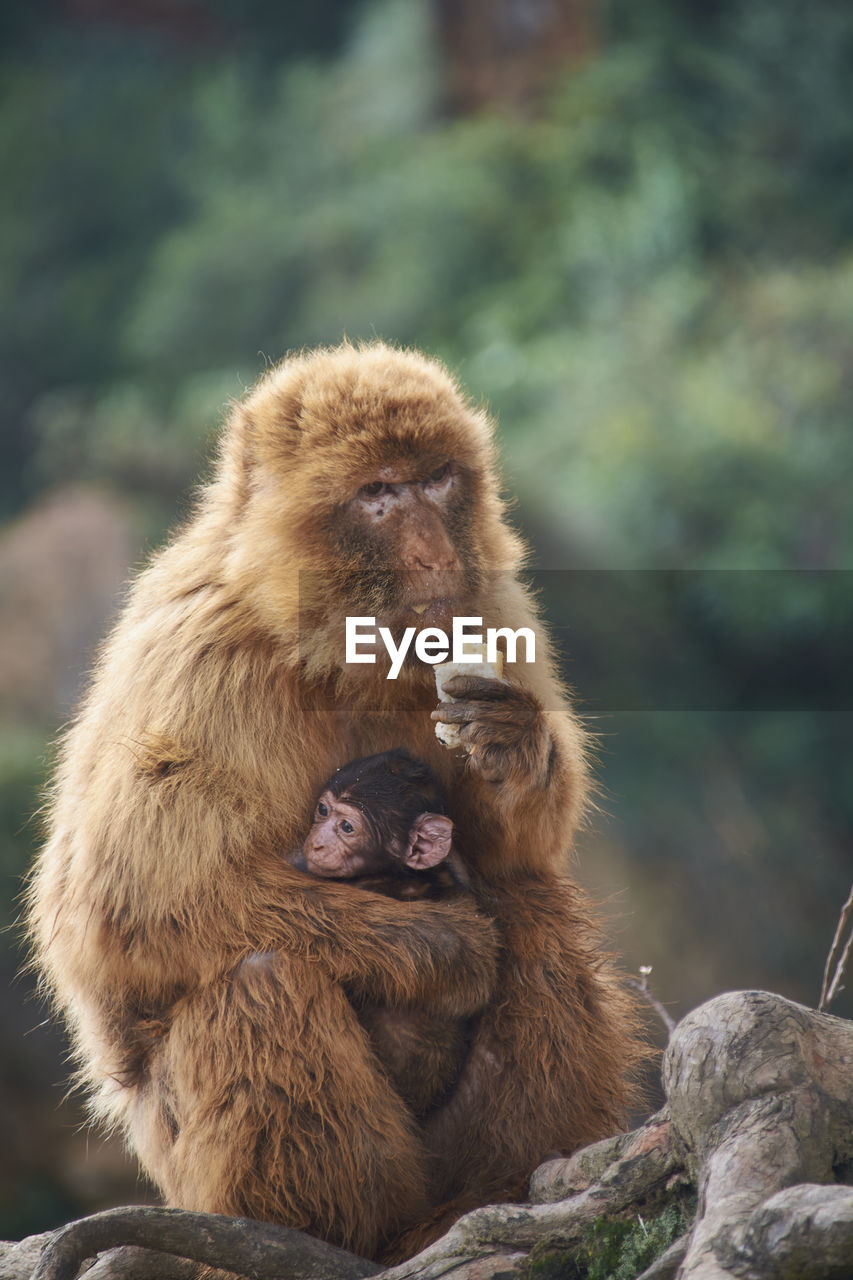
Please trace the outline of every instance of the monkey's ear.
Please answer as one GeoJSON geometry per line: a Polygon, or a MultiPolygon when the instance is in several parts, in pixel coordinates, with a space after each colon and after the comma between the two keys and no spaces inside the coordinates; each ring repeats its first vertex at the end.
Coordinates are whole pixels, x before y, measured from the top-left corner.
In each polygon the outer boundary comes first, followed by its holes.
{"type": "Polygon", "coordinates": [[[415,820],[409,833],[408,842],[403,857],[405,864],[413,870],[424,870],[435,866],[447,857],[451,849],[453,822],[444,815],[432,813],[422,813],[415,820]]]}

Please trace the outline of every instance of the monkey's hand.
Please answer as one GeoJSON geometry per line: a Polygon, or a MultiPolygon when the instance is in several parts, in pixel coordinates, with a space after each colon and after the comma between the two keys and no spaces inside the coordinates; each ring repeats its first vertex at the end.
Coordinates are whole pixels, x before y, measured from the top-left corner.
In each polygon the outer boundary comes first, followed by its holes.
{"type": "Polygon", "coordinates": [[[534,695],[524,688],[506,681],[474,676],[457,675],[444,685],[444,690],[454,701],[442,702],[431,714],[433,720],[458,726],[460,739],[474,767],[487,781],[498,784],[512,782],[530,787],[542,787],[548,782],[553,759],[554,743],[540,704],[534,695]]]}

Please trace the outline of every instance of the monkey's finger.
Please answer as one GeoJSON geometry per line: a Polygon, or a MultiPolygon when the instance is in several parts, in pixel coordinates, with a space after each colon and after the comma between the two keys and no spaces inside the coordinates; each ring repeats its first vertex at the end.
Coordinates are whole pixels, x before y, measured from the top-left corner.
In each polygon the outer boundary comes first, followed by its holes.
{"type": "Polygon", "coordinates": [[[454,698],[468,698],[494,700],[505,700],[518,696],[516,687],[503,680],[499,680],[486,677],[459,675],[455,675],[442,686],[444,692],[454,698]]]}
{"type": "Polygon", "coordinates": [[[442,703],[429,714],[433,720],[448,724],[458,724],[470,721],[481,716],[483,711],[483,704],[459,702],[442,703]]]}
{"type": "Polygon", "coordinates": [[[432,719],[450,724],[458,724],[473,721],[488,725],[499,726],[514,726],[519,729],[525,728],[534,723],[538,715],[537,708],[525,702],[514,700],[510,702],[455,702],[441,703],[431,714],[432,719]]]}

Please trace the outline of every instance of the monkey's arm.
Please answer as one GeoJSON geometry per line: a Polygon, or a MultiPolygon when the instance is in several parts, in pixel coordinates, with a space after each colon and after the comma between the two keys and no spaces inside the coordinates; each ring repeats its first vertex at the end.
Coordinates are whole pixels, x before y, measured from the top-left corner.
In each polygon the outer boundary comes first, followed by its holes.
{"type": "Polygon", "coordinates": [[[460,1017],[487,1003],[493,989],[497,946],[493,925],[470,900],[406,903],[303,876],[268,849],[268,832],[245,813],[238,825],[229,809],[220,813],[207,795],[203,808],[187,788],[164,805],[153,798],[111,813],[110,824],[95,830],[58,831],[43,853],[32,887],[32,932],[57,990],[73,985],[91,991],[93,982],[110,1002],[157,1005],[222,978],[248,955],[282,950],[318,965],[330,980],[377,1002],[395,1005],[417,1004],[460,1017]],[[184,833],[201,829],[208,840],[193,848],[183,846],[184,833]],[[81,874],[69,875],[69,855],[76,860],[81,874]]]}
{"type": "Polygon", "coordinates": [[[390,1006],[416,1005],[454,1016],[466,1016],[481,1008],[491,997],[495,979],[498,945],[493,922],[478,910],[469,896],[443,902],[403,902],[366,891],[355,893],[350,885],[318,880],[273,865],[259,870],[256,878],[263,894],[246,940],[253,950],[285,950],[323,966],[333,980],[346,986],[349,993],[390,1006]]]}
{"type": "Polygon", "coordinates": [[[568,841],[578,821],[586,793],[587,779],[583,730],[571,714],[557,682],[544,674],[535,690],[519,682],[457,675],[444,686],[456,701],[441,703],[431,716],[434,720],[459,726],[461,741],[468,753],[461,793],[459,826],[464,833],[462,848],[477,848],[479,869],[491,878],[491,872],[561,870],[568,841]],[[488,832],[488,838],[468,836],[469,826],[488,832]]]}

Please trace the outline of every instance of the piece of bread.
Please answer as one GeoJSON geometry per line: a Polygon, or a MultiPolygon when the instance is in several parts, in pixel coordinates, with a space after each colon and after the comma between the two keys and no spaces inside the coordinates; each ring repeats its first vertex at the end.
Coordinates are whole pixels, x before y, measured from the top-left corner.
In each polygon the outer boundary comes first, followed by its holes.
{"type": "MultiPolygon", "coordinates": [[[[452,697],[444,691],[444,685],[457,675],[499,679],[503,679],[503,656],[498,652],[495,662],[486,662],[486,645],[476,646],[470,643],[465,646],[470,653],[480,652],[480,659],[475,662],[447,662],[435,666],[435,678],[439,700],[445,702],[454,701],[452,697]]],[[[435,723],[435,735],[441,743],[450,749],[457,748],[463,745],[460,740],[460,728],[457,724],[435,723]]]]}

